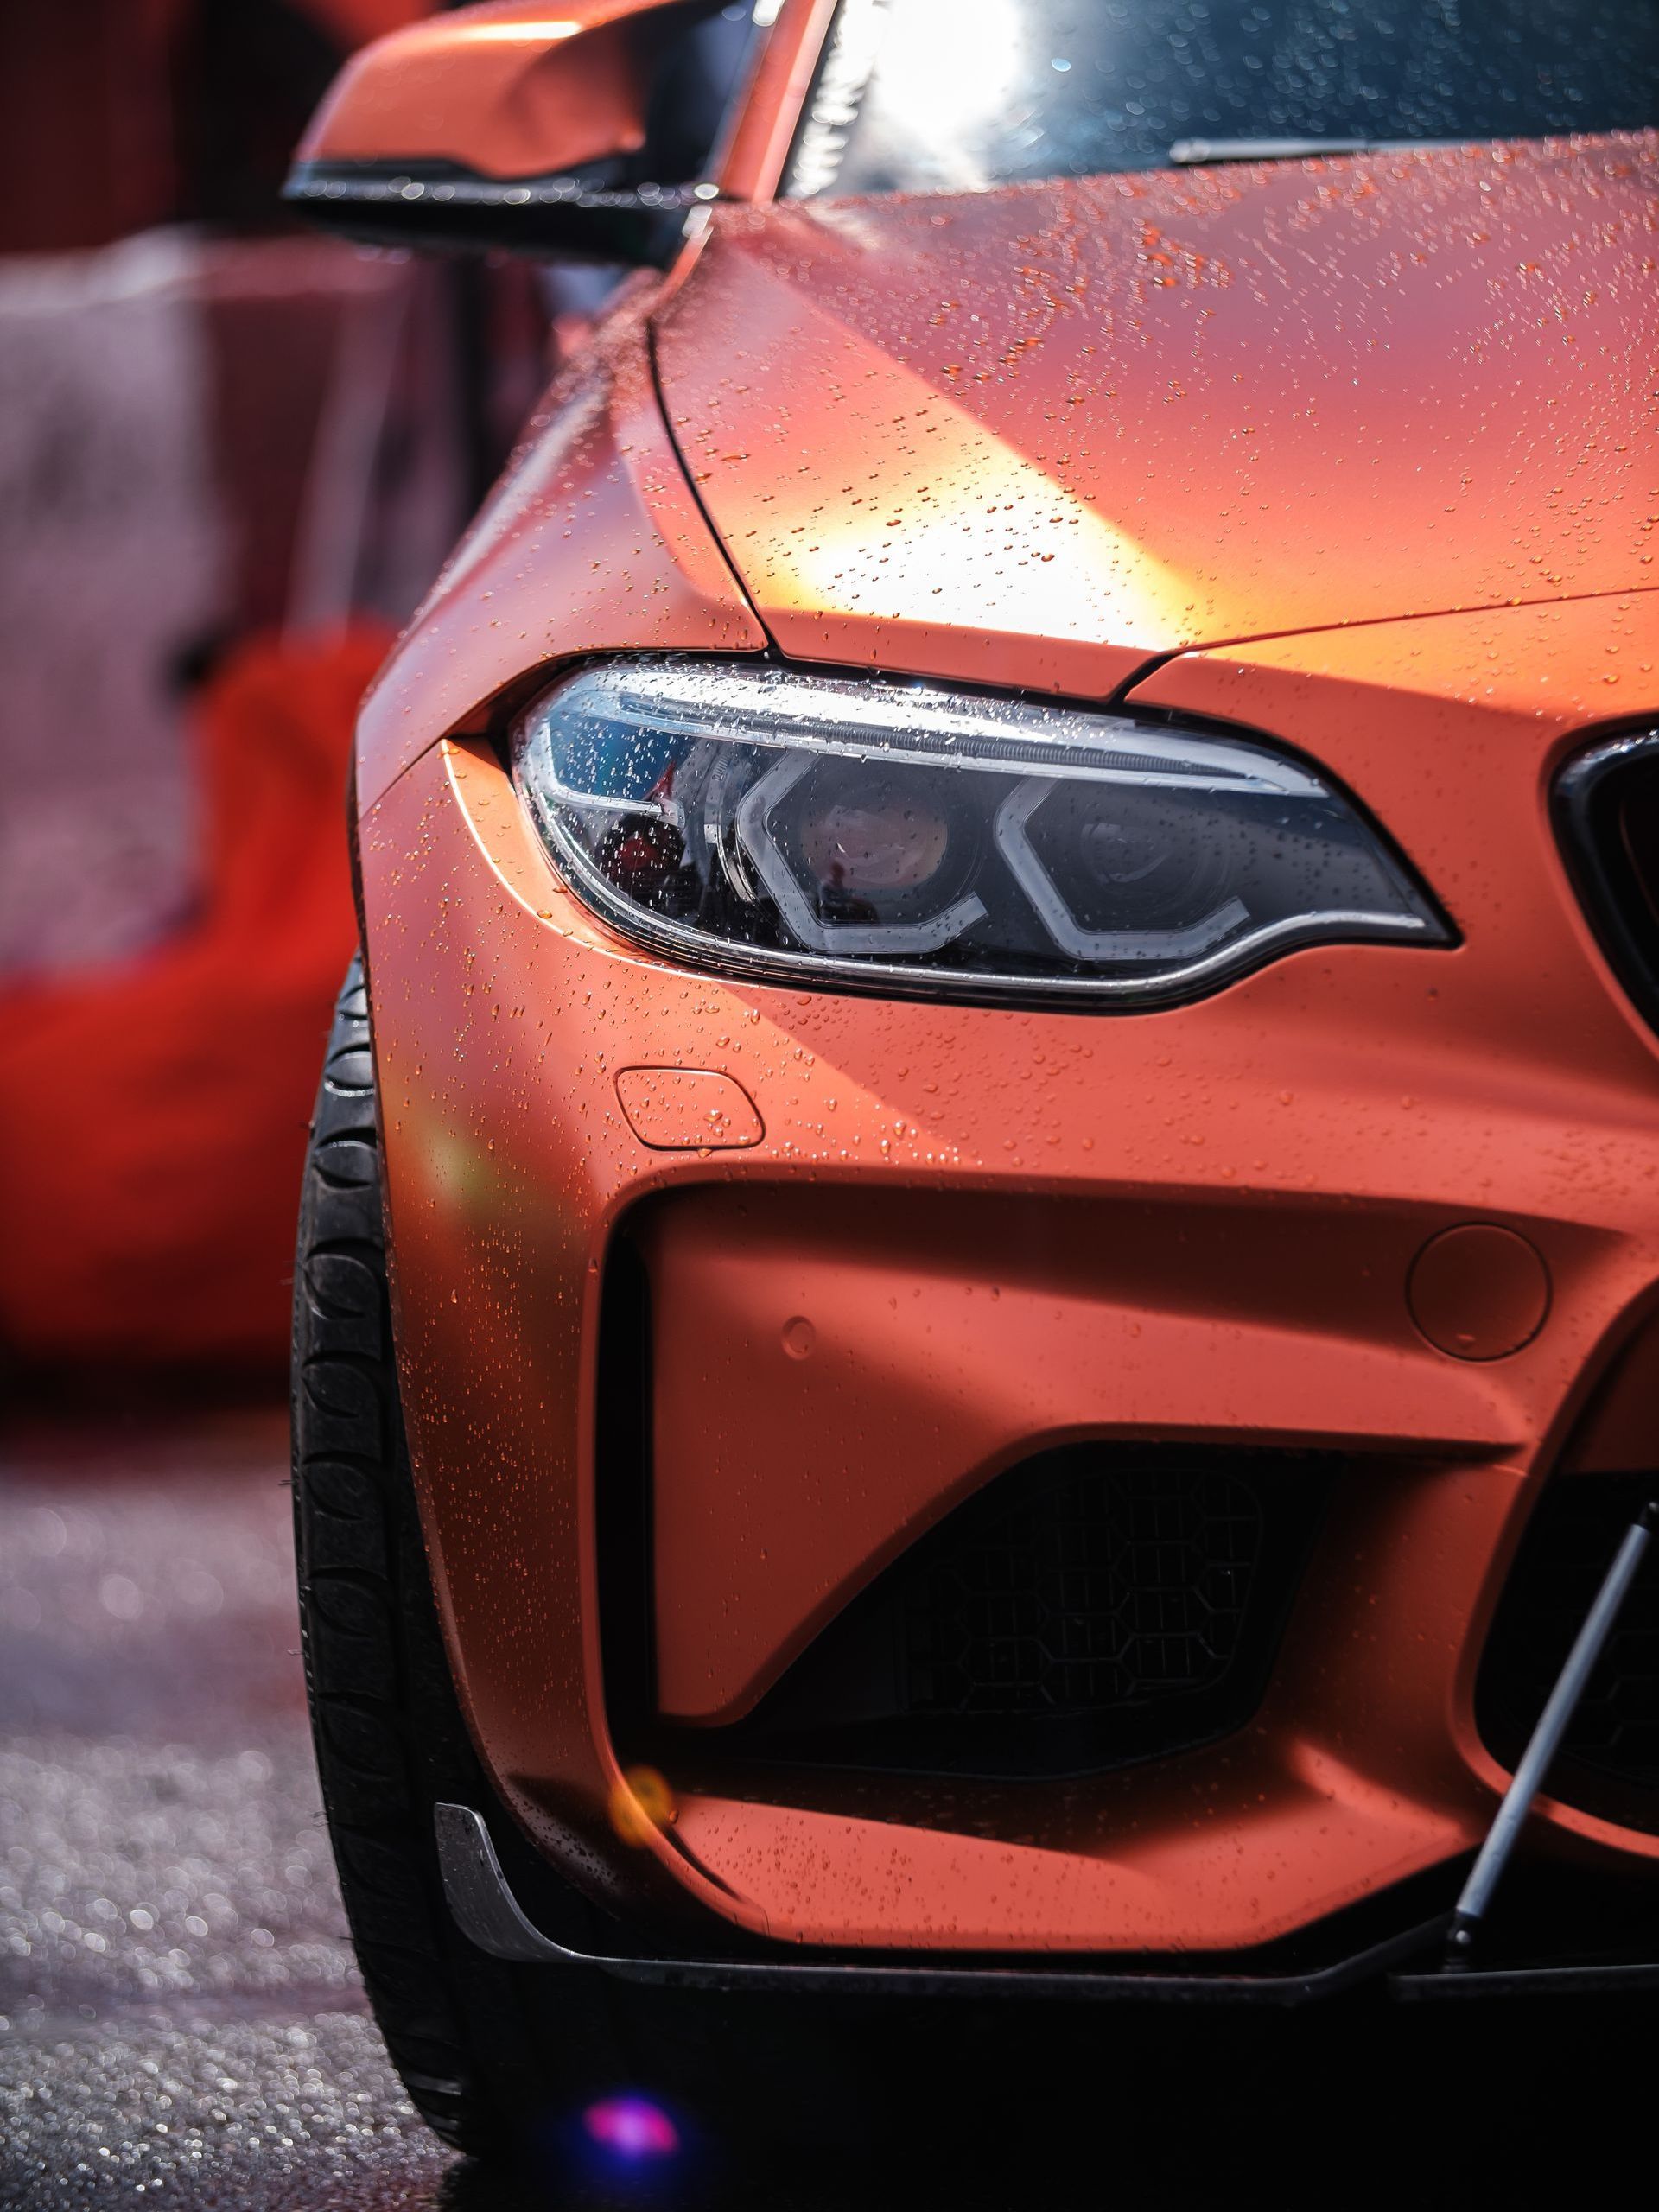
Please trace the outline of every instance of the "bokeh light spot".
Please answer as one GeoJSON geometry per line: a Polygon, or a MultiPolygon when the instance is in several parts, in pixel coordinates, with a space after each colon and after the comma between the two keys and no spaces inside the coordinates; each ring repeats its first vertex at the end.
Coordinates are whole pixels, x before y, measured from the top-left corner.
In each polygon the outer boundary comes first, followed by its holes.
{"type": "Polygon", "coordinates": [[[659,2106],[640,2095],[621,2095],[594,2102],[582,2113],[582,2127],[592,2143],[632,2165],[652,2163],[675,2157],[680,2149],[680,2135],[672,2120],[659,2106]]]}
{"type": "Polygon", "coordinates": [[[677,1814],[672,1789],[664,1777],[654,1768],[639,1764],[630,1768],[616,1780],[610,1795],[609,1812],[613,1827],[623,1841],[639,1847],[647,1844],[654,1832],[671,1825],[677,1814]]]}

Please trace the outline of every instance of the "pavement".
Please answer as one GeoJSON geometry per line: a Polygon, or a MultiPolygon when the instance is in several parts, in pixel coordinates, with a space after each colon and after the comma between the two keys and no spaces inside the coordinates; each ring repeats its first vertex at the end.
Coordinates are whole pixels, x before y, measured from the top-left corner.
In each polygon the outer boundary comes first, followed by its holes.
{"type": "Polygon", "coordinates": [[[345,1929],[312,1765],[301,1681],[281,1415],[257,1415],[131,1436],[55,1433],[12,1442],[0,1482],[0,2204],[54,2209],[115,2200],[205,2207],[437,2205],[454,2159],[428,2135],[399,2092],[367,2012],[345,1929]]]}
{"type": "MultiPolygon", "coordinates": [[[[39,2212],[110,2202],[257,2212],[503,2212],[690,2201],[693,2183],[660,2174],[650,2192],[563,2171],[505,2180],[451,2154],[427,2133],[400,2092],[366,2007],[344,1926],[311,1761],[298,1659],[283,1416],[264,1411],[94,1430],[58,1421],[0,1440],[0,2209],[39,2212]]],[[[1103,2205],[1125,2195],[1158,2206],[1233,2200],[1478,2205],[1501,2186],[1525,2204],[1560,2161],[1592,2202],[1610,2192],[1625,2155],[1650,2159],[1649,2066],[1659,2003],[1613,2013],[1570,2003],[1252,2018],[1139,2016],[1131,2037],[1088,2025],[1018,2083],[1012,2048],[1006,2096],[988,2105],[918,2070],[917,2120],[909,2142],[783,2168],[728,2160],[723,2183],[696,2184],[698,2202],[791,2212],[982,2207],[1004,2212],[1103,2205]]]]}

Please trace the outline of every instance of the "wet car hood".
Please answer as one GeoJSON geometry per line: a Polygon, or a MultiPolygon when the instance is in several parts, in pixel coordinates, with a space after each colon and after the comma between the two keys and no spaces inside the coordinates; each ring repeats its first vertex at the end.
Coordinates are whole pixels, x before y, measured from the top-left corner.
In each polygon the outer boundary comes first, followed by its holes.
{"type": "Polygon", "coordinates": [[[973,194],[720,211],[697,264],[657,315],[658,372],[670,422],[705,506],[762,618],[787,652],[969,671],[963,639],[981,640],[987,677],[1006,681],[1025,648],[1027,680],[1071,684],[1114,659],[1319,626],[1648,586],[1658,506],[1655,385],[1659,139],[1652,134],[1065,181],[973,194]]]}

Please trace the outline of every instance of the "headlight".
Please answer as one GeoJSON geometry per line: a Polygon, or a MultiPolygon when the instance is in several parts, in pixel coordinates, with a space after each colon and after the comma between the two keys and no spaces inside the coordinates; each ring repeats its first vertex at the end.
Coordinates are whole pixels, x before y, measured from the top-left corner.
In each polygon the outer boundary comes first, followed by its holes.
{"type": "Polygon", "coordinates": [[[1144,1004],[1213,986],[1300,944],[1373,939],[1447,944],[1450,934],[1402,863],[1348,803],[1299,762],[1245,741],[1062,708],[982,698],[899,683],[805,676],[766,666],[645,657],[588,665],[541,697],[516,729],[516,784],[571,887],[622,932],[694,964],[849,989],[1144,1004]]]}

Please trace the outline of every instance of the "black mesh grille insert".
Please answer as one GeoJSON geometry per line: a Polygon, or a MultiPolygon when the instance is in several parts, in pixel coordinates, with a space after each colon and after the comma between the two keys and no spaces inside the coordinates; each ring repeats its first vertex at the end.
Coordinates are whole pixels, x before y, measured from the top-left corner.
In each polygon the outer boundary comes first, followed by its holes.
{"type": "Polygon", "coordinates": [[[902,1597],[905,1706],[912,1713],[1088,1713],[1199,1690],[1221,1680],[1233,1660],[1263,1543],[1262,1499],[1236,1476],[1195,1465],[1163,1471],[1143,1469],[1065,1471],[1033,1499],[984,1523],[905,1581],[902,1597]]]}
{"type": "Polygon", "coordinates": [[[1322,1455],[1198,1452],[1172,1447],[1085,1446],[1046,1454],[1002,1476],[921,1539],[820,1636],[751,1718],[724,1735],[773,1757],[989,1777],[1095,1771],[1211,1740],[1243,1724],[1257,1705],[1335,1462],[1322,1455]]]}
{"type": "MultiPolygon", "coordinates": [[[[1543,1493],[1529,1522],[1498,1607],[1477,1681],[1477,1724],[1493,1756],[1513,1769],[1623,1536],[1659,1479],[1652,1475],[1569,1475],[1558,1477],[1543,1493]]],[[[1605,1818],[1651,1832],[1659,1830],[1659,1547],[1651,1546],[1544,1788],[1550,1796],[1605,1818]]]]}

